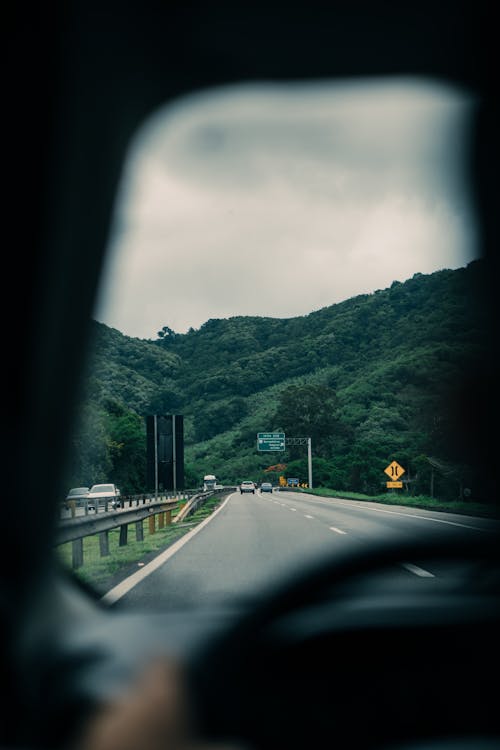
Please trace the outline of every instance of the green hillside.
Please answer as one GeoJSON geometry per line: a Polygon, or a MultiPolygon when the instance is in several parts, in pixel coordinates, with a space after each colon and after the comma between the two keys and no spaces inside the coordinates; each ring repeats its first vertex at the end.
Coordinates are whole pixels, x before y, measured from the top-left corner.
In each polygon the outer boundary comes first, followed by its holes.
{"type": "Polygon", "coordinates": [[[477,476],[477,440],[459,417],[474,390],[474,379],[487,351],[482,263],[476,260],[465,268],[416,275],[404,283],[394,282],[390,288],[355,297],[304,316],[286,319],[243,317],[209,320],[198,329],[179,335],[165,325],[154,340],[133,339],[99,323],[93,323],[94,339],[81,426],[76,442],[69,484],[89,484],[100,476],[118,482],[126,492],[144,489],[144,415],[155,413],[183,413],[185,420],[187,486],[198,486],[204,473],[215,473],[223,483],[267,477],[276,480],[279,472],[264,474],[264,469],[279,462],[287,464],[289,474],[308,479],[304,449],[292,449],[284,454],[259,454],[256,449],[256,432],[282,430],[289,436],[312,436],[314,483],[344,490],[375,493],[384,489],[384,467],[395,458],[408,469],[411,493],[428,492],[432,475],[435,496],[452,499],[468,488],[475,497],[485,492],[486,483],[477,476]]]}

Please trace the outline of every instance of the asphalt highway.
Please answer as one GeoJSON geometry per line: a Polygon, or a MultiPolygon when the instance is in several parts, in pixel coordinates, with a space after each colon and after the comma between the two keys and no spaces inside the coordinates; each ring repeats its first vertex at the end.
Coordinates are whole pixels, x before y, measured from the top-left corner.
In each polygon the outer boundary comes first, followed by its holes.
{"type": "MultiPolygon", "coordinates": [[[[313,495],[284,491],[269,493],[257,491],[255,495],[232,493],[214,514],[162,553],[152,562],[138,568],[137,572],[105,595],[108,602],[148,610],[181,609],[217,603],[227,604],[254,598],[262,591],[279,583],[327,553],[331,555],[350,549],[359,549],[371,542],[388,538],[412,541],[422,539],[430,541],[437,535],[448,535],[464,539],[474,534],[483,539],[500,528],[500,522],[481,518],[362,501],[322,498],[313,495]]],[[[406,560],[391,574],[391,584],[410,590],[412,586],[436,587],[460,572],[444,563],[425,560],[406,560]]]]}

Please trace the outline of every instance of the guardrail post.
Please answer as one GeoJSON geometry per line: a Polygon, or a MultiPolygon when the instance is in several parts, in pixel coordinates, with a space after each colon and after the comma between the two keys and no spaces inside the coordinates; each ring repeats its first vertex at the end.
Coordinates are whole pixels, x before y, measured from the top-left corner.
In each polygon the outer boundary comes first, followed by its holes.
{"type": "Polygon", "coordinates": [[[83,565],[83,539],[81,538],[73,541],[72,544],[72,564],[73,568],[77,568],[83,565]]]}
{"type": "Polygon", "coordinates": [[[141,520],[136,522],[135,523],[135,529],[136,541],[140,542],[144,540],[144,536],[143,521],[141,520]]]}
{"type": "Polygon", "coordinates": [[[100,555],[101,557],[110,555],[109,546],[109,531],[104,531],[99,533],[99,539],[100,555]]]}
{"type": "Polygon", "coordinates": [[[119,541],[119,546],[126,546],[128,541],[128,524],[124,524],[120,526],[119,541]]]}
{"type": "Polygon", "coordinates": [[[100,512],[97,517],[91,516],[78,516],[74,518],[63,518],[60,522],[57,545],[73,543],[73,565],[77,567],[84,564],[83,539],[92,536],[98,536],[101,557],[111,554],[110,550],[109,533],[120,528],[120,547],[128,543],[128,526],[134,523],[136,527],[136,537],[137,541],[143,541],[145,536],[143,520],[148,517],[149,533],[154,534],[157,530],[173,523],[172,516],[175,515],[174,522],[180,520],[178,512],[178,504],[174,499],[166,503],[156,503],[151,507],[145,507],[139,510],[123,509],[122,513],[105,514],[100,512]],[[156,514],[160,516],[159,522],[155,520],[156,514]]]}

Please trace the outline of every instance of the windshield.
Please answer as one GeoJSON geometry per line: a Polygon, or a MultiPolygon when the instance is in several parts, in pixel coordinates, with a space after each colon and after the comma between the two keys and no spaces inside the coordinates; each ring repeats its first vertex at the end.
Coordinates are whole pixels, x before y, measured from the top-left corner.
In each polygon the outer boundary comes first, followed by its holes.
{"type": "Polygon", "coordinates": [[[498,403],[498,121],[493,39],[497,25],[480,3],[311,3],[76,2],[9,6],[4,77],[8,87],[4,160],[12,239],[4,285],[21,288],[3,323],[6,368],[4,450],[8,486],[3,499],[2,632],[4,689],[0,747],[67,750],[191,750],[211,747],[298,750],[331,744],[343,750],[476,750],[498,742],[498,635],[500,616],[500,514],[496,442],[498,403]]]}
{"type": "MultiPolygon", "coordinates": [[[[319,557],[387,537],[424,539],[444,530],[451,535],[486,535],[497,525],[486,473],[476,452],[471,406],[487,349],[482,268],[467,171],[469,125],[477,103],[469,93],[426,80],[393,79],[357,83],[247,84],[193,94],[159,111],[143,125],[131,147],[117,200],[113,234],[93,327],[93,347],[69,484],[107,475],[123,488],[115,528],[101,527],[109,542],[103,545],[89,524],[88,553],[75,559],[69,542],[59,548],[63,559],[109,602],[141,607],[155,590],[153,607],[176,608],[255,597],[263,587],[319,557]],[[128,518],[132,535],[121,531],[128,518]]],[[[398,570],[400,585],[433,584],[443,572],[408,559],[398,570]]],[[[114,491],[113,484],[95,485],[91,493],[114,491]]]]}

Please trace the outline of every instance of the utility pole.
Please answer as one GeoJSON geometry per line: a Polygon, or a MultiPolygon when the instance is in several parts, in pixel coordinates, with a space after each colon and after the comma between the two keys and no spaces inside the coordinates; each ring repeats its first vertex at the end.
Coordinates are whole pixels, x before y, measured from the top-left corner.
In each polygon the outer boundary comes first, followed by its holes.
{"type": "Polygon", "coordinates": [[[175,494],[177,491],[177,477],[176,454],[176,415],[172,415],[172,451],[173,473],[173,490],[175,494]]]}
{"type": "Polygon", "coordinates": [[[308,484],[310,489],[312,489],[312,456],[311,437],[308,437],[308,484]]]}
{"type": "Polygon", "coordinates": [[[158,497],[158,436],[157,419],[157,415],[154,415],[154,452],[155,474],[155,501],[158,497]]]}
{"type": "Polygon", "coordinates": [[[177,492],[184,488],[184,452],[183,429],[183,415],[146,415],[146,482],[148,491],[155,492],[155,498],[163,491],[172,491],[177,492]]]}

